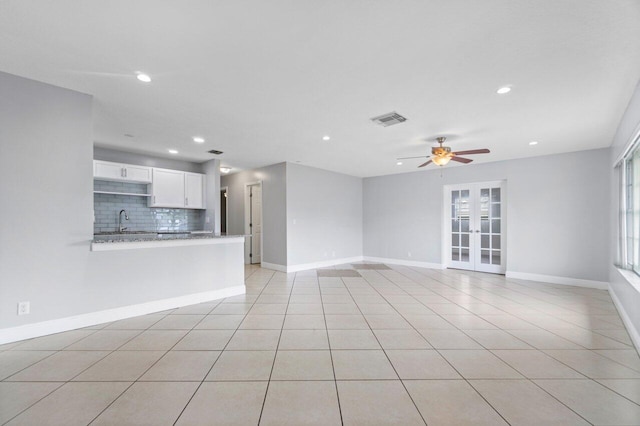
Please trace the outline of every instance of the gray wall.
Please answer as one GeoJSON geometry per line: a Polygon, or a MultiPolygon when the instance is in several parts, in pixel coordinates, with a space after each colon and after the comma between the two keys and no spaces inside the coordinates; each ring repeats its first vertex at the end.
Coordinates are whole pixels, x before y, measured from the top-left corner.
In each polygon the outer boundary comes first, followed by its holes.
{"type": "Polygon", "coordinates": [[[362,255],[362,179],[360,178],[295,164],[287,163],[287,173],[286,177],[287,187],[287,265],[292,266],[314,262],[353,257],[362,255]]]}
{"type": "MultiPolygon", "coordinates": [[[[0,73],[0,196],[2,200],[2,219],[0,223],[0,328],[14,326],[38,320],[51,319],[52,312],[80,302],[79,288],[85,277],[84,263],[89,253],[88,243],[92,238],[93,183],[92,100],[90,96],[6,74],[0,73]],[[16,308],[18,301],[30,301],[32,313],[28,316],[16,316],[16,308]]],[[[79,310],[71,308],[64,315],[69,315],[79,310]]]]}
{"type": "Polygon", "coordinates": [[[285,162],[253,170],[221,176],[220,187],[228,186],[228,235],[245,235],[244,222],[244,189],[246,183],[258,181],[262,181],[263,211],[262,235],[263,243],[262,261],[283,266],[287,264],[287,250],[286,205],[287,201],[286,186],[286,178],[287,168],[285,162]]]}
{"type": "Polygon", "coordinates": [[[215,159],[202,164],[202,173],[206,174],[205,182],[206,202],[206,209],[202,223],[203,229],[208,230],[212,230],[216,233],[220,233],[220,180],[220,173],[219,169],[221,160],[215,159]]]}
{"type": "Polygon", "coordinates": [[[609,237],[609,221],[608,200],[610,175],[607,149],[596,150],[459,167],[454,167],[364,179],[364,255],[441,264],[443,185],[498,180],[507,180],[507,271],[529,273],[601,281],[608,281],[609,237]]]}
{"type": "Polygon", "coordinates": [[[128,164],[170,169],[196,173],[204,173],[203,167],[204,163],[197,163],[181,160],[150,156],[145,154],[132,153],[94,146],[94,159],[98,160],[124,163],[128,164]]]}
{"type": "Polygon", "coordinates": [[[616,251],[618,234],[617,229],[619,205],[619,190],[613,167],[615,161],[623,152],[625,148],[634,136],[634,132],[640,127],[640,83],[636,89],[619,126],[612,145],[609,171],[611,178],[611,187],[610,191],[611,197],[610,211],[611,235],[610,244],[609,275],[610,289],[617,297],[635,328],[636,334],[640,329],[640,292],[622,276],[614,265],[614,255],[616,251]]]}

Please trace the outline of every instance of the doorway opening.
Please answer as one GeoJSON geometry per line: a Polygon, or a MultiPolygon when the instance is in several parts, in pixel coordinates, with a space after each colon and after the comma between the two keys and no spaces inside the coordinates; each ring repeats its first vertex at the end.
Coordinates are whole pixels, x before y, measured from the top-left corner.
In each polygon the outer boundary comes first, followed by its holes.
{"type": "Polygon", "coordinates": [[[222,187],[220,190],[220,231],[221,235],[227,235],[228,217],[228,187],[222,187]]]}
{"type": "Polygon", "coordinates": [[[245,184],[245,235],[248,235],[245,239],[245,264],[260,264],[262,251],[262,187],[261,182],[254,182],[245,184]]]}
{"type": "Polygon", "coordinates": [[[453,185],[444,186],[444,228],[443,256],[445,267],[491,273],[504,274],[506,269],[506,181],[500,181],[453,185]]]}

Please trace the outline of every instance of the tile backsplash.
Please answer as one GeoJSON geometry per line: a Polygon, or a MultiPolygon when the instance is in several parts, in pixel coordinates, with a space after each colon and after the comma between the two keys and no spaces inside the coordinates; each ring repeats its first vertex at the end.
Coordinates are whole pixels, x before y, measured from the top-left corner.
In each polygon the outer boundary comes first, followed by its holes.
{"type": "MultiPolygon", "coordinates": [[[[118,215],[121,209],[125,209],[130,220],[124,220],[123,214],[123,225],[130,231],[190,231],[203,229],[205,210],[183,209],[153,208],[147,207],[147,197],[139,196],[103,194],[94,193],[94,232],[109,232],[116,231],[118,227],[118,215]]],[[[94,191],[122,192],[127,193],[143,194],[147,193],[147,184],[141,184],[94,180],[94,191]]]]}

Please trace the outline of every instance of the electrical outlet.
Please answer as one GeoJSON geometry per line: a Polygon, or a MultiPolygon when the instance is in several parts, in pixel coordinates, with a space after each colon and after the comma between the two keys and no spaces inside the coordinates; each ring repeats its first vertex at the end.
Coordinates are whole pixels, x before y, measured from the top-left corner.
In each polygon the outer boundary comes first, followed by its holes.
{"type": "Polygon", "coordinates": [[[336,255],[335,251],[332,251],[332,257],[335,257],[336,255]]]}
{"type": "Polygon", "coordinates": [[[328,257],[328,253],[326,252],[324,252],[324,257],[328,257]]]}
{"type": "Polygon", "coordinates": [[[24,301],[26,302],[19,302],[18,305],[18,309],[17,314],[20,315],[25,315],[30,314],[30,302],[28,301],[24,301]]]}
{"type": "Polygon", "coordinates": [[[208,216],[206,216],[206,222],[207,224],[210,223],[210,217],[208,216]]]}
{"type": "Polygon", "coordinates": [[[412,257],[412,256],[411,252],[408,252],[408,257],[412,257]]]}

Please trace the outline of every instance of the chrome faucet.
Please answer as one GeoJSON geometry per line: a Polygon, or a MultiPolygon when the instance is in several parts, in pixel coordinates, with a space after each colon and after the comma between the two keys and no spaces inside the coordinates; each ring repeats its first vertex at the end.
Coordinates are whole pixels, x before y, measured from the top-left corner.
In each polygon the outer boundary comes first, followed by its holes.
{"type": "Polygon", "coordinates": [[[119,213],[119,221],[118,232],[122,233],[123,232],[128,228],[126,226],[125,228],[122,224],[122,215],[124,212],[125,220],[129,220],[128,214],[127,213],[125,209],[122,209],[119,213]]]}

